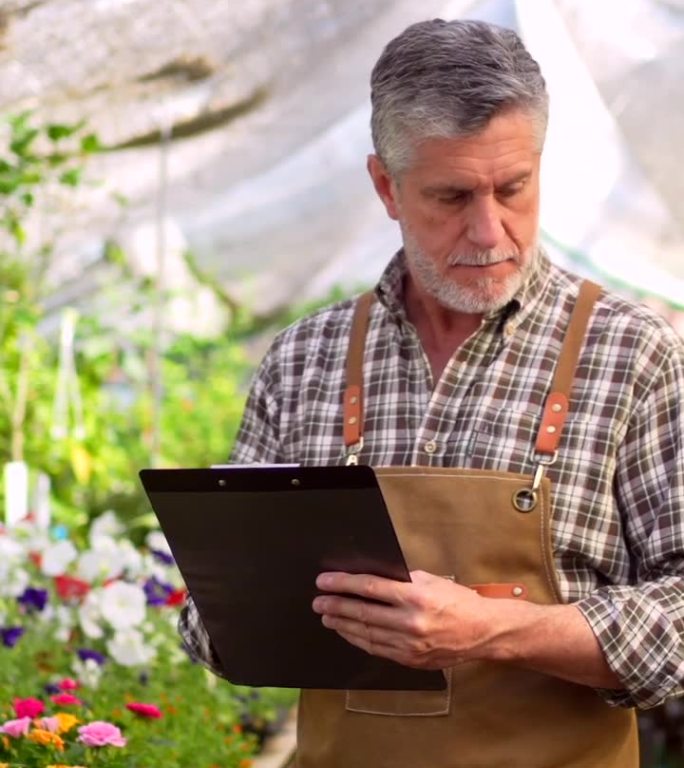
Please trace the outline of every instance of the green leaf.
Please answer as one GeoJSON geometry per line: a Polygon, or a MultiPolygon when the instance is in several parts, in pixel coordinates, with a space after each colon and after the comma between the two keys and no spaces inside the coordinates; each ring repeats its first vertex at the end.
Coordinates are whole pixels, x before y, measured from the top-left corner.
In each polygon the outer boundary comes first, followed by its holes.
{"type": "Polygon", "coordinates": [[[72,168],[60,175],[59,182],[65,186],[76,187],[81,183],[83,168],[72,168]]]}
{"type": "Polygon", "coordinates": [[[10,150],[16,155],[23,158],[31,157],[28,152],[30,146],[38,135],[39,131],[37,129],[29,128],[15,134],[10,144],[10,150]]]}
{"type": "Polygon", "coordinates": [[[83,128],[84,123],[82,121],[74,124],[65,124],[57,123],[49,124],[46,128],[46,132],[49,138],[54,142],[56,142],[64,138],[71,137],[83,128]]]}
{"type": "Polygon", "coordinates": [[[101,144],[96,134],[92,133],[87,135],[82,138],[80,144],[82,152],[88,154],[97,152],[101,150],[101,144]]]}

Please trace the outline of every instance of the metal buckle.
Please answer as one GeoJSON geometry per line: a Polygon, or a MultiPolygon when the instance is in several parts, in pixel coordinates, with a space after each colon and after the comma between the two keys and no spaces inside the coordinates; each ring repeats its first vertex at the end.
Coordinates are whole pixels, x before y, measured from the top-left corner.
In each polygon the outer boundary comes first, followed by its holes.
{"type": "Polygon", "coordinates": [[[532,458],[537,464],[533,478],[532,485],[530,488],[525,488],[515,491],[512,497],[512,502],[515,509],[520,512],[525,513],[531,512],[537,505],[538,497],[538,493],[547,467],[555,463],[559,454],[556,450],[552,455],[544,454],[539,454],[533,451],[532,458]]]}
{"type": "Polygon", "coordinates": [[[348,466],[353,466],[358,465],[358,455],[363,448],[363,437],[361,437],[358,442],[352,445],[347,448],[347,455],[345,465],[348,466]]]}

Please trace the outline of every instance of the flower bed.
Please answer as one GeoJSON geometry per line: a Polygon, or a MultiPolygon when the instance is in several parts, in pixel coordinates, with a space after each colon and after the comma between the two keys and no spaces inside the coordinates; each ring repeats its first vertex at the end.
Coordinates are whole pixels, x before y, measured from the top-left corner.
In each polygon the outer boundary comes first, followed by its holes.
{"type": "Polygon", "coordinates": [[[162,765],[201,768],[247,768],[259,745],[259,737],[282,709],[294,700],[294,692],[269,689],[248,689],[219,680],[190,661],[180,646],[176,628],[179,607],[186,591],[161,533],[149,533],[143,551],[132,547],[115,515],[107,513],[94,522],[81,547],[57,530],[57,538],[27,523],[0,533],[0,766],[97,766],[150,768],[162,765]]]}

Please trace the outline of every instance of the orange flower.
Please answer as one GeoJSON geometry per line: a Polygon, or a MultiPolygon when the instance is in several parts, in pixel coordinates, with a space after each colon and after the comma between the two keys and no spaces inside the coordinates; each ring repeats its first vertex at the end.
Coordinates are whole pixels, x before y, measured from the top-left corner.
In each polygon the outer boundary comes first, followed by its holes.
{"type": "Polygon", "coordinates": [[[60,736],[45,729],[35,728],[27,735],[28,739],[38,744],[46,746],[52,746],[60,751],[64,751],[64,742],[60,736]]]}
{"type": "Polygon", "coordinates": [[[58,731],[59,734],[66,733],[70,730],[81,721],[75,716],[69,713],[57,712],[55,715],[59,722],[58,731]]]}

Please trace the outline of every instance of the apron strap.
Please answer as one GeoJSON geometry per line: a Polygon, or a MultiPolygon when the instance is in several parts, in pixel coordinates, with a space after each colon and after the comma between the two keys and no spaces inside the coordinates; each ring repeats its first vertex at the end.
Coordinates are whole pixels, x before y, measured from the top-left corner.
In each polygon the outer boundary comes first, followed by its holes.
{"type": "MultiPolygon", "coordinates": [[[[581,285],[565,336],[551,387],[551,391],[546,401],[535,445],[535,453],[545,465],[551,463],[555,457],[569,409],[570,393],[577,363],[591,313],[602,288],[593,282],[584,280],[581,285]]],[[[374,291],[363,293],[356,301],[350,334],[350,341],[346,364],[346,387],[343,400],[344,442],[350,456],[355,457],[363,446],[363,362],[366,337],[371,307],[375,299],[374,291]]]]}
{"type": "Polygon", "coordinates": [[[594,305],[602,289],[599,285],[585,280],[581,285],[565,336],[549,394],[546,400],[542,418],[535,445],[535,454],[548,464],[555,457],[569,409],[570,393],[579,356],[588,324],[594,305]]]}
{"type": "Polygon", "coordinates": [[[371,306],[375,299],[375,293],[370,291],[361,295],[356,301],[350,334],[350,341],[346,364],[346,386],[343,402],[343,413],[344,423],[343,432],[345,445],[351,456],[355,456],[361,450],[363,442],[363,363],[366,338],[371,306]]]}

